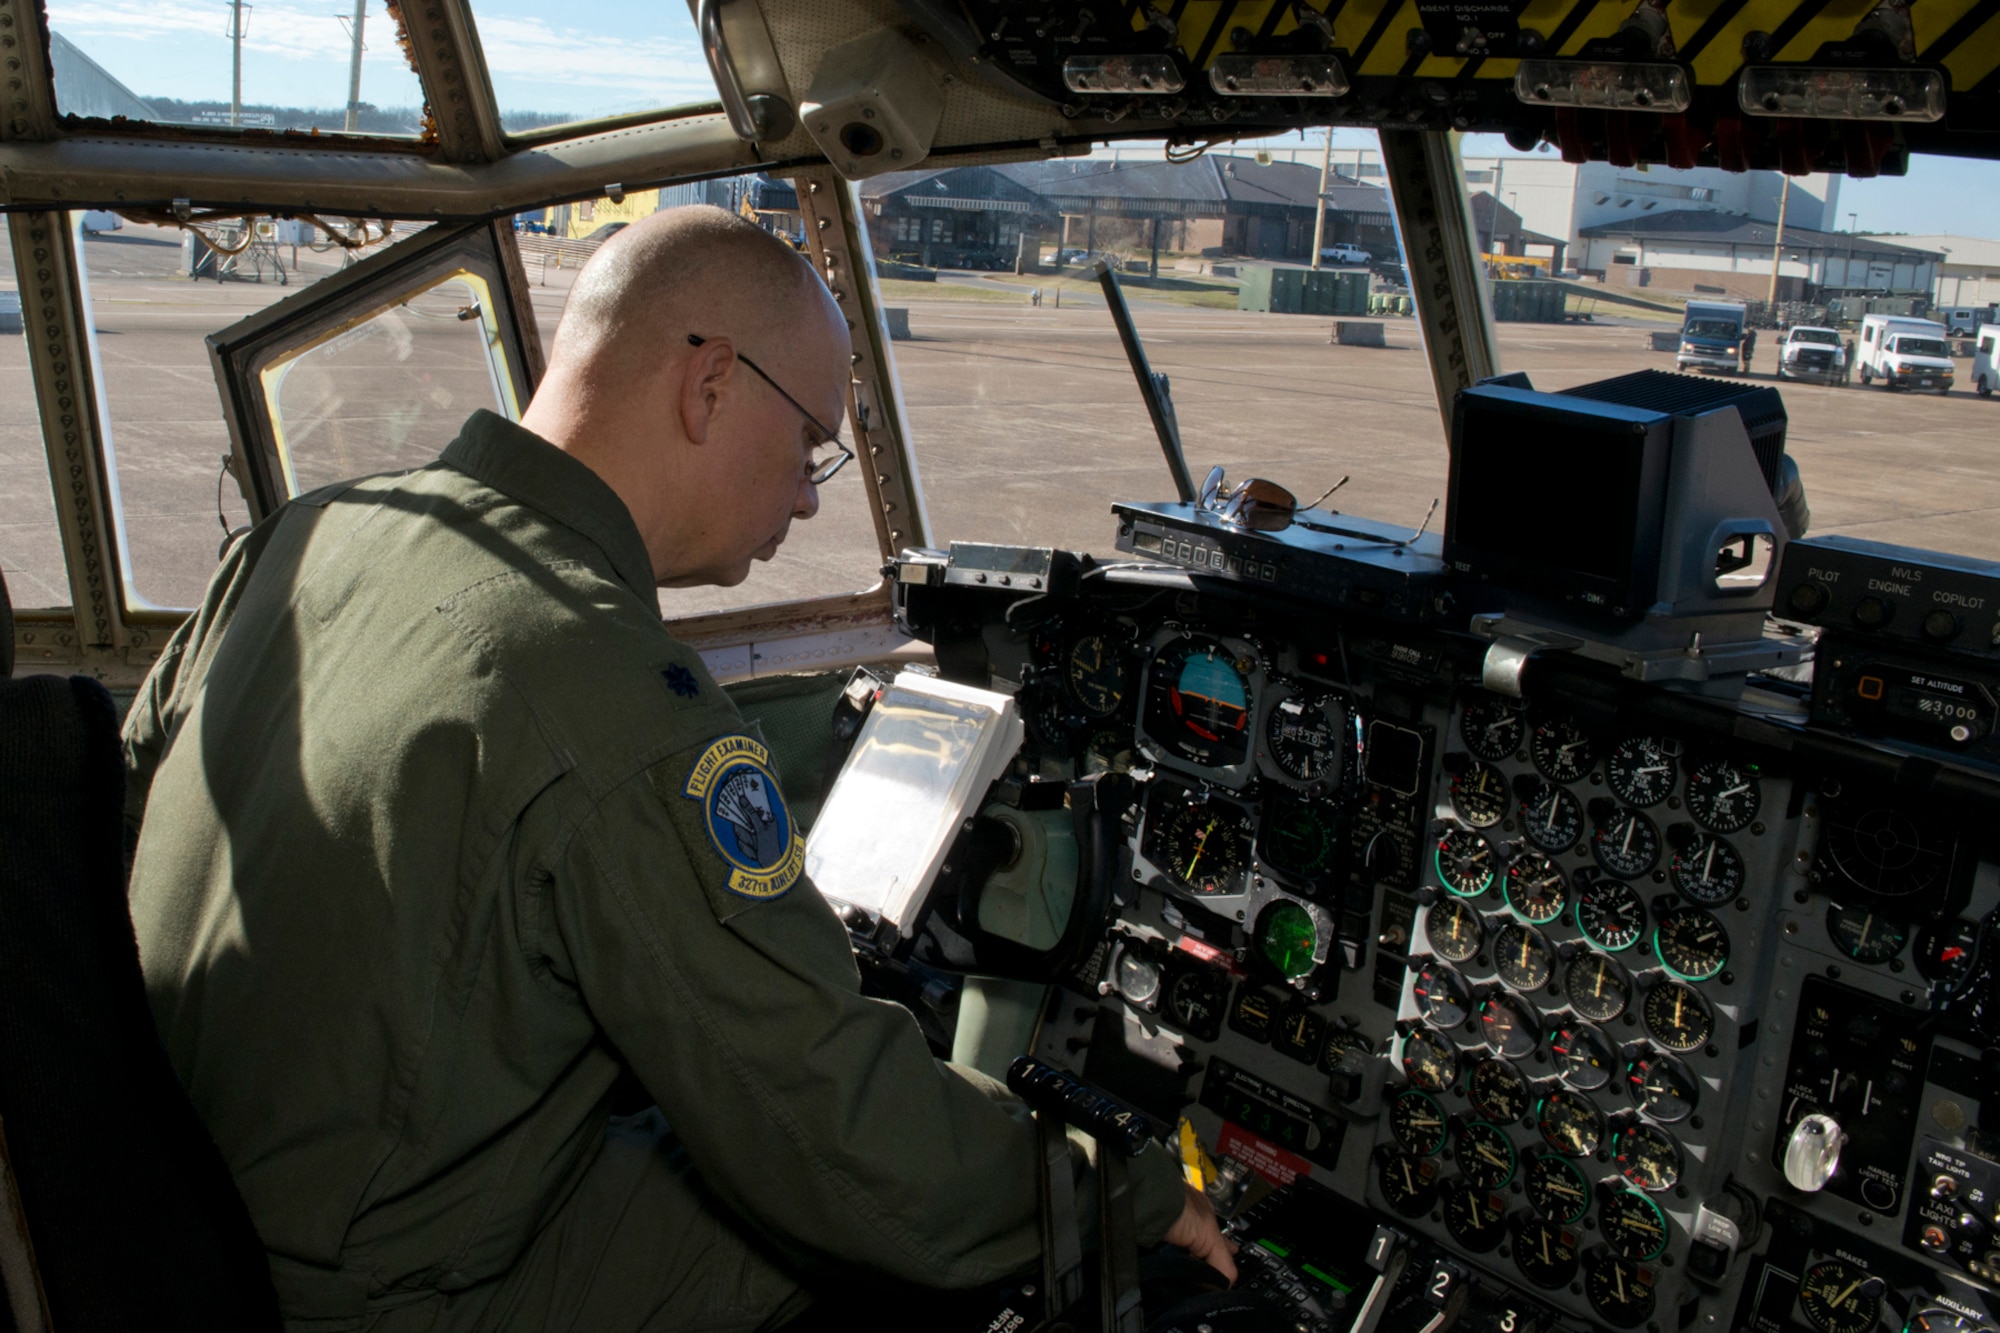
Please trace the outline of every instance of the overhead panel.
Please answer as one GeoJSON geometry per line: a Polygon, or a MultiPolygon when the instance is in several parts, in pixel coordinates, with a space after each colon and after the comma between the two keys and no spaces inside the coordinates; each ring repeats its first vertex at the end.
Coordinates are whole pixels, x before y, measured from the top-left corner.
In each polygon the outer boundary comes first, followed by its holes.
{"type": "MultiPolygon", "coordinates": [[[[976,62],[1044,98],[1078,128],[1097,123],[1191,140],[1315,124],[1505,132],[1520,147],[1548,140],[1572,160],[1877,174],[1903,171],[1910,150],[1992,155],[1987,129],[2000,121],[2000,6],[1981,0],[1511,0],[1498,5],[1439,0],[1145,0],[1092,8],[1001,0],[965,0],[955,34],[976,62]]],[[[951,28],[940,7],[908,0],[934,27],[951,28]]]]}

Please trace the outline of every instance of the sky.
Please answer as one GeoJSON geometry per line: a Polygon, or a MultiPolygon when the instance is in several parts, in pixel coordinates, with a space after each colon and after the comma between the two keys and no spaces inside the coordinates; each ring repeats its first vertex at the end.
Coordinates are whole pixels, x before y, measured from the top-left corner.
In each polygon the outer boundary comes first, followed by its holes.
{"type": "MultiPolygon", "coordinates": [[[[567,112],[581,119],[714,99],[715,94],[685,0],[472,0],[473,13],[502,111],[567,112]]],[[[48,0],[50,24],[139,96],[229,101],[231,88],[230,0],[48,0]]],[[[346,105],[354,0],[253,0],[245,4],[243,94],[245,103],[325,107],[346,105]]],[[[380,107],[417,105],[421,88],[397,46],[382,0],[365,0],[362,100],[380,107]]]]}
{"type": "MultiPolygon", "coordinates": [[[[714,99],[686,0],[471,0],[502,112],[566,113],[581,119],[714,99]]],[[[227,101],[230,94],[229,0],[49,0],[50,23],[139,96],[227,101]]],[[[330,108],[346,104],[353,0],[253,0],[245,5],[244,98],[245,102],[330,108]]],[[[1955,234],[2000,239],[2000,163],[1918,157],[1906,178],[1842,181],[1839,210],[1843,227],[1852,211],[1858,231],[1955,234]]],[[[418,105],[421,86],[399,52],[381,0],[366,0],[362,99],[380,107],[418,105]]],[[[1512,154],[1498,135],[1473,135],[1464,146],[1468,155],[1512,154]]],[[[1372,144],[1372,132],[1337,131],[1336,146],[1372,144]]]]}

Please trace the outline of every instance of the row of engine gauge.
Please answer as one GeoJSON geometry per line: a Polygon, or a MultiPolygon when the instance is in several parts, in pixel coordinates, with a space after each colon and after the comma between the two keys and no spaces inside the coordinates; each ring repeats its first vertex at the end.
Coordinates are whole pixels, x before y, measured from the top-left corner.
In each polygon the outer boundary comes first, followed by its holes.
{"type": "Polygon", "coordinates": [[[1761,834],[1762,785],[1755,768],[1721,757],[1687,763],[1677,743],[1644,735],[1620,740],[1601,755],[1592,737],[1568,719],[1530,720],[1498,700],[1469,703],[1457,728],[1466,751],[1445,757],[1452,820],[1439,824],[1433,863],[1440,891],[1424,911],[1419,956],[1413,957],[1399,1053],[1405,1084],[1388,1105],[1389,1144],[1378,1155],[1374,1178],[1385,1202],[1404,1217],[1433,1217],[1469,1253],[1502,1252],[1536,1288],[1581,1294],[1600,1318],[1616,1327],[1639,1327],[1655,1316],[1657,1271],[1674,1233],[1659,1199],[1680,1187],[1687,1160],[1674,1129],[1700,1126],[1701,1081],[1687,1062],[1714,1056],[1715,1015],[1696,984],[1726,977],[1732,944],[1721,914],[1744,897],[1747,864],[1731,837],[1761,834]],[[1591,781],[1600,766],[1606,796],[1582,800],[1570,786],[1591,781]],[[1473,962],[1491,969],[1498,984],[1474,985],[1458,968],[1473,962]],[[1534,769],[1508,778],[1497,764],[1526,758],[1534,769]],[[1664,826],[1651,812],[1664,805],[1687,816],[1664,826]],[[1505,848],[1489,832],[1504,824],[1520,836],[1505,848]],[[1644,1031],[1644,1040],[1613,1037],[1613,1024],[1644,1031]],[[1671,880],[1672,895],[1639,889],[1671,880]],[[1536,1001],[1557,1006],[1545,1018],[1536,1001]]]}

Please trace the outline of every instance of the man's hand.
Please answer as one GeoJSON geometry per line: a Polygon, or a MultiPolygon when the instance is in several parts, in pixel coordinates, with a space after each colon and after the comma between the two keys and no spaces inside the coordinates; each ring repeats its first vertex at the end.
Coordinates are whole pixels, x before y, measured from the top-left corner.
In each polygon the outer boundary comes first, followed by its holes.
{"type": "Polygon", "coordinates": [[[1222,1236],[1211,1202],[1203,1192],[1191,1186],[1185,1186],[1184,1208],[1179,1218],[1164,1238],[1166,1243],[1186,1249],[1192,1256],[1208,1264],[1224,1276],[1232,1286],[1239,1274],[1233,1256],[1237,1245],[1222,1236]]]}

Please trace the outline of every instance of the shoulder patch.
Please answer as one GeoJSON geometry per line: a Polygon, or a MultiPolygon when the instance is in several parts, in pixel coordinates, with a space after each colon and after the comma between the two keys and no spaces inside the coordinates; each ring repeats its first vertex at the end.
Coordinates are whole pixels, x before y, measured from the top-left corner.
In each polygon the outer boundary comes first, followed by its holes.
{"type": "Polygon", "coordinates": [[[684,664],[674,663],[663,669],[661,673],[670,689],[677,695],[683,698],[694,698],[700,693],[699,686],[693,673],[684,664]]]}
{"type": "Polygon", "coordinates": [[[712,742],[693,763],[682,794],[701,803],[706,834],[730,870],[727,887],[737,895],[755,899],[772,899],[786,893],[800,877],[805,859],[804,840],[796,828],[771,769],[767,748],[745,735],[729,735],[712,742]]]}

